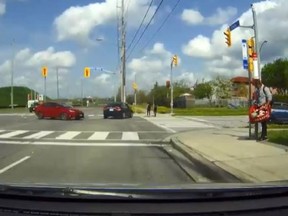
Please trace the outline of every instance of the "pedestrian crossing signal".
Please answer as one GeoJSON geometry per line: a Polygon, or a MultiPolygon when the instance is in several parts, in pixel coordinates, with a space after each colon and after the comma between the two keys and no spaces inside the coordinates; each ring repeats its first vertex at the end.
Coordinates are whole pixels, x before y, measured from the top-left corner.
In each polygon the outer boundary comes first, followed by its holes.
{"type": "Polygon", "coordinates": [[[84,70],[84,76],[85,78],[89,78],[90,76],[90,68],[89,67],[85,67],[84,70]]]}
{"type": "Polygon", "coordinates": [[[42,67],[42,75],[45,79],[47,77],[48,73],[48,68],[46,67],[42,67]]]}

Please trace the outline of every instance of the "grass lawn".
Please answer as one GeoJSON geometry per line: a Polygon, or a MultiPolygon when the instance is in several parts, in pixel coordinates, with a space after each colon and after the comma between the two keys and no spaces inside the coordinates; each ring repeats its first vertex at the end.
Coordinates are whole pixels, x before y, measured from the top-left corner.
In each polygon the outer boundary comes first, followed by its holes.
{"type": "Polygon", "coordinates": [[[247,115],[248,111],[247,108],[231,109],[224,107],[195,107],[193,108],[182,109],[176,108],[175,107],[174,111],[176,115],[191,116],[224,116],[243,115],[247,115]]]}
{"type": "Polygon", "coordinates": [[[288,124],[268,124],[268,129],[288,129],[288,124]]]}
{"type": "Polygon", "coordinates": [[[274,131],[268,131],[268,141],[271,142],[284,145],[288,146],[288,134],[287,130],[276,130],[278,131],[272,130],[274,131]]]}

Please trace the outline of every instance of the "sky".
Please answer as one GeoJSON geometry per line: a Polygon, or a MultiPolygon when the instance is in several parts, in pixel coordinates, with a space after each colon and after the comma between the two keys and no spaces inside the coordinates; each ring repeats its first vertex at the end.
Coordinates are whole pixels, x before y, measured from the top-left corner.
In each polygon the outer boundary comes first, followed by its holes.
{"type": "MultiPolygon", "coordinates": [[[[126,46],[127,50],[126,79],[127,95],[133,92],[132,83],[136,80],[139,90],[150,90],[156,81],[161,85],[165,85],[166,80],[170,80],[170,64],[172,56],[176,54],[179,58],[179,65],[173,68],[173,80],[185,80],[192,86],[196,81],[209,80],[218,75],[224,75],[229,77],[240,76],[247,76],[247,71],[243,70],[241,40],[253,37],[253,30],[239,27],[232,31],[232,46],[227,48],[223,31],[238,19],[241,25],[252,25],[252,17],[251,6],[253,2],[257,16],[259,43],[266,41],[261,50],[261,66],[278,58],[286,58],[288,53],[288,23],[288,0],[265,0],[261,1],[243,0],[180,0],[175,10],[170,12],[179,0],[164,0],[158,9],[161,0],[154,0],[140,29],[139,33],[131,45],[132,40],[152,0],[124,0],[126,31],[126,46]],[[139,38],[157,9],[157,13],[140,40],[139,38]],[[157,31],[167,16],[170,16],[159,32],[157,31]]],[[[81,97],[81,82],[83,88],[84,96],[113,97],[120,83],[117,24],[117,18],[121,12],[120,8],[121,0],[59,0],[55,1],[47,0],[0,0],[0,87],[11,86],[11,70],[13,73],[15,86],[26,86],[42,93],[44,92],[44,79],[41,75],[41,67],[48,66],[47,87],[47,95],[54,99],[57,95],[56,68],[58,68],[59,78],[60,97],[72,98],[81,97]],[[90,78],[83,78],[83,71],[85,67],[101,67],[108,71],[116,72],[114,74],[92,70],[90,78]]]]}

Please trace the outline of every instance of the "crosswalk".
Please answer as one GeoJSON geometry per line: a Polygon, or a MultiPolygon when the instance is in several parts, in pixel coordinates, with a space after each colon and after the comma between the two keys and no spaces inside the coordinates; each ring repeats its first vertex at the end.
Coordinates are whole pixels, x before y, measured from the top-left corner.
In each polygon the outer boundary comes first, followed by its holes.
{"type": "Polygon", "coordinates": [[[135,141],[140,140],[163,139],[171,134],[165,131],[125,131],[126,132],[120,131],[40,131],[18,130],[13,131],[5,130],[0,130],[0,139],[12,139],[35,140],[39,139],[68,140],[84,140],[93,141],[114,140],[135,141]]]}

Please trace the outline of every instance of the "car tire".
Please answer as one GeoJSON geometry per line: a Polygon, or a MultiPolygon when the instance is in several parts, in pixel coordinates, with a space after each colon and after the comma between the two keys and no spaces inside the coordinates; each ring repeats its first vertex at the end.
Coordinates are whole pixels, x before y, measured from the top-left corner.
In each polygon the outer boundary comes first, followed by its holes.
{"type": "Polygon", "coordinates": [[[107,119],[107,117],[108,116],[104,115],[104,119],[107,119]]]}
{"type": "Polygon", "coordinates": [[[133,116],[133,113],[130,113],[130,118],[134,117],[133,116]]]}
{"type": "Polygon", "coordinates": [[[65,113],[63,113],[60,115],[60,119],[63,120],[68,120],[68,115],[65,113]]]}
{"type": "Polygon", "coordinates": [[[43,113],[37,112],[39,113],[36,113],[37,118],[39,119],[43,119],[43,113]]]}

